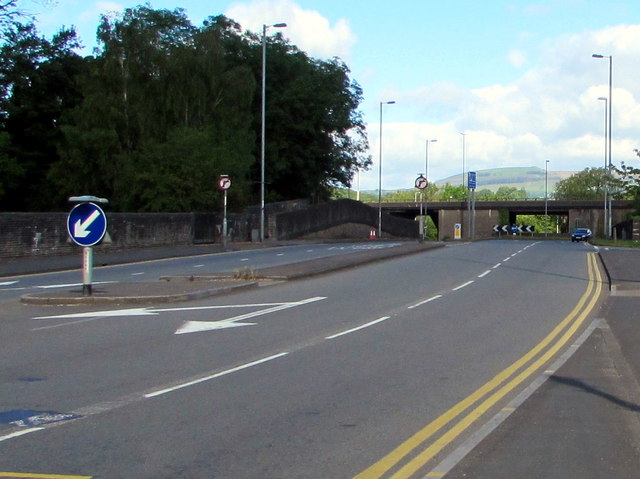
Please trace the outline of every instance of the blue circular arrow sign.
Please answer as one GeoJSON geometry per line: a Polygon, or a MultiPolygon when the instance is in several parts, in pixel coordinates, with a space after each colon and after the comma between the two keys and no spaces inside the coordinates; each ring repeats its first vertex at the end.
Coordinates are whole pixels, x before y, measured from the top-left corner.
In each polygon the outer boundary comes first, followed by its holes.
{"type": "Polygon", "coordinates": [[[87,247],[95,245],[102,240],[106,232],[107,226],[107,220],[104,211],[97,205],[93,203],[88,202],[78,204],[70,211],[67,221],[67,226],[68,232],[72,240],[78,245],[87,247]]]}

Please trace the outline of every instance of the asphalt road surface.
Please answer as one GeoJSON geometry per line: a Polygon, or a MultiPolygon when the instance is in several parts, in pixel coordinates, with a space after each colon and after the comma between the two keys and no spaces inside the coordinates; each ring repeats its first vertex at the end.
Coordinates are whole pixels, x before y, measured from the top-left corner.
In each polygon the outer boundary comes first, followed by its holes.
{"type": "Polygon", "coordinates": [[[0,470],[99,478],[234,478],[337,478],[426,477],[441,460],[507,405],[567,349],[592,318],[603,289],[591,246],[566,242],[493,241],[457,245],[317,277],[179,305],[111,308],[31,306],[7,299],[2,303],[0,393],[0,448],[0,470]]]}
{"type": "MultiPolygon", "coordinates": [[[[366,243],[309,244],[221,253],[202,254],[157,260],[105,265],[99,259],[95,261],[92,284],[99,286],[116,282],[126,283],[156,281],[162,276],[181,275],[204,275],[218,273],[233,273],[301,262],[315,259],[348,254],[369,249],[381,249],[392,248],[402,243],[394,242],[370,242],[366,243]]],[[[6,275],[0,278],[0,301],[16,299],[25,294],[60,289],[82,284],[82,257],[80,252],[76,258],[66,258],[62,265],[69,265],[66,271],[27,275],[6,275]]]]}

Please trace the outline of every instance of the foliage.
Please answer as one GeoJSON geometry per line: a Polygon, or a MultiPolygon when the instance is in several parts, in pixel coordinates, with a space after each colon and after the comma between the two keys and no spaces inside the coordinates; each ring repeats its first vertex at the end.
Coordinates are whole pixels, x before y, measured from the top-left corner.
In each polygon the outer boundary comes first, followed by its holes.
{"type": "MultiPolygon", "coordinates": [[[[45,210],[61,208],[69,195],[88,194],[110,198],[112,211],[186,211],[218,209],[221,193],[214,188],[218,175],[227,174],[234,178],[229,200],[233,208],[259,203],[261,163],[260,159],[262,38],[252,33],[243,34],[239,25],[223,16],[209,17],[200,28],[192,25],[182,9],[154,10],[148,5],[125,9],[122,14],[102,17],[97,34],[99,45],[91,57],[81,58],[72,51],[78,45],[73,30],[64,30],[50,41],[39,37],[33,25],[12,25],[4,29],[5,42],[0,49],[0,165],[5,173],[0,184],[0,209],[45,210]]],[[[267,37],[266,181],[268,201],[298,198],[327,199],[333,187],[350,185],[355,169],[370,167],[364,122],[358,109],[363,93],[342,60],[314,60],[276,35],[267,37]]]]}
{"type": "MultiPolygon", "coordinates": [[[[622,187],[622,183],[619,178],[613,175],[605,168],[587,168],[581,172],[576,173],[570,177],[557,183],[555,189],[554,197],[559,200],[598,200],[603,198],[607,189],[610,192],[616,192],[622,187]]],[[[621,193],[612,193],[614,199],[620,199],[621,193]]]]}
{"type": "MultiPolygon", "coordinates": [[[[621,167],[615,169],[620,176],[623,184],[623,188],[628,198],[633,200],[634,210],[635,208],[634,216],[640,216],[640,168],[628,165],[622,162],[621,167]]],[[[636,155],[640,157],[640,150],[635,150],[636,155]]]]}
{"type": "Polygon", "coordinates": [[[78,45],[74,30],[62,30],[49,41],[38,36],[33,24],[25,25],[16,24],[6,28],[4,32],[4,43],[0,48],[0,123],[3,136],[2,144],[3,162],[9,162],[9,179],[0,192],[0,209],[53,210],[52,200],[57,194],[47,179],[47,172],[57,159],[55,143],[60,139],[59,122],[64,112],[77,104],[81,100],[75,79],[82,68],[81,58],[71,51],[78,45]]]}

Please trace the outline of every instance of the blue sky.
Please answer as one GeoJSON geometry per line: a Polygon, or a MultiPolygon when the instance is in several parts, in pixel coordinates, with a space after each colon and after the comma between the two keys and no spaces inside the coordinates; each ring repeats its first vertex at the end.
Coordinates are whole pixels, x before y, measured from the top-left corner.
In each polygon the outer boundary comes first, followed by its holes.
{"type": "MultiPolygon", "coordinates": [[[[368,128],[373,167],[360,175],[360,189],[377,189],[379,159],[380,101],[396,101],[383,107],[383,189],[411,188],[418,173],[426,172],[425,139],[438,139],[429,146],[428,179],[435,180],[462,172],[462,131],[465,135],[465,170],[510,166],[544,166],[548,158],[550,170],[579,170],[604,164],[604,102],[597,97],[608,96],[608,59],[591,59],[593,52],[613,56],[613,163],[637,161],[632,149],[640,147],[640,4],[637,0],[594,0],[414,1],[260,0],[204,2],[200,0],[158,0],[149,2],[153,8],[184,8],[195,25],[209,15],[226,14],[251,31],[259,31],[262,24],[286,22],[285,37],[316,58],[342,57],[365,92],[362,109],[368,128]]],[[[50,35],[63,25],[74,25],[87,49],[92,48],[100,12],[121,11],[144,2],[68,0],[23,0],[37,16],[41,33],[50,35]]]]}

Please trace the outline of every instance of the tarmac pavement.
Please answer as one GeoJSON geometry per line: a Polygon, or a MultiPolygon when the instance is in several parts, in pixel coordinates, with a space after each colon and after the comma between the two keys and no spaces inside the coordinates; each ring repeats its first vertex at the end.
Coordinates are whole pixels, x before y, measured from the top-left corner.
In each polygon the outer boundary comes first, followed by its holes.
{"type": "MultiPolygon", "coordinates": [[[[90,295],[85,295],[81,286],[22,295],[22,302],[30,304],[53,305],[163,303],[194,300],[248,288],[257,287],[266,282],[277,280],[290,280],[319,275],[372,262],[421,252],[443,246],[444,243],[407,241],[398,246],[360,251],[352,253],[253,270],[248,278],[231,274],[172,276],[163,277],[159,281],[92,285],[90,295]]],[[[269,243],[265,245],[256,245],[252,243],[239,243],[227,248],[218,245],[165,247],[94,254],[94,266],[100,266],[180,256],[187,256],[245,249],[280,246],[287,243],[269,243]]],[[[0,264],[0,277],[21,274],[79,268],[80,256],[37,256],[14,259],[0,264]]]]}
{"type": "MultiPolygon", "coordinates": [[[[452,460],[440,469],[449,479],[490,478],[600,479],[605,477],[640,478],[640,249],[603,248],[598,251],[609,280],[610,294],[599,312],[599,316],[583,336],[583,343],[554,374],[545,376],[540,385],[507,419],[500,423],[475,447],[469,451],[454,453],[452,460]]],[[[173,277],[152,283],[118,284],[94,286],[92,299],[84,299],[81,290],[47,292],[22,299],[29,302],[56,301],[128,302],[182,301],[215,294],[220,294],[242,287],[255,287],[269,278],[294,279],[351,267],[400,255],[417,253],[441,244],[409,242],[398,247],[366,251],[258,270],[252,278],[236,279],[229,277],[173,277]]],[[[208,254],[223,250],[220,246],[205,245],[146,249],[96,255],[95,264],[113,264],[183,255],[208,254]]],[[[0,277],[61,269],[78,269],[79,257],[24,258],[0,262],[0,277]]],[[[233,248],[257,247],[253,245],[234,245],[233,248]]]]}

